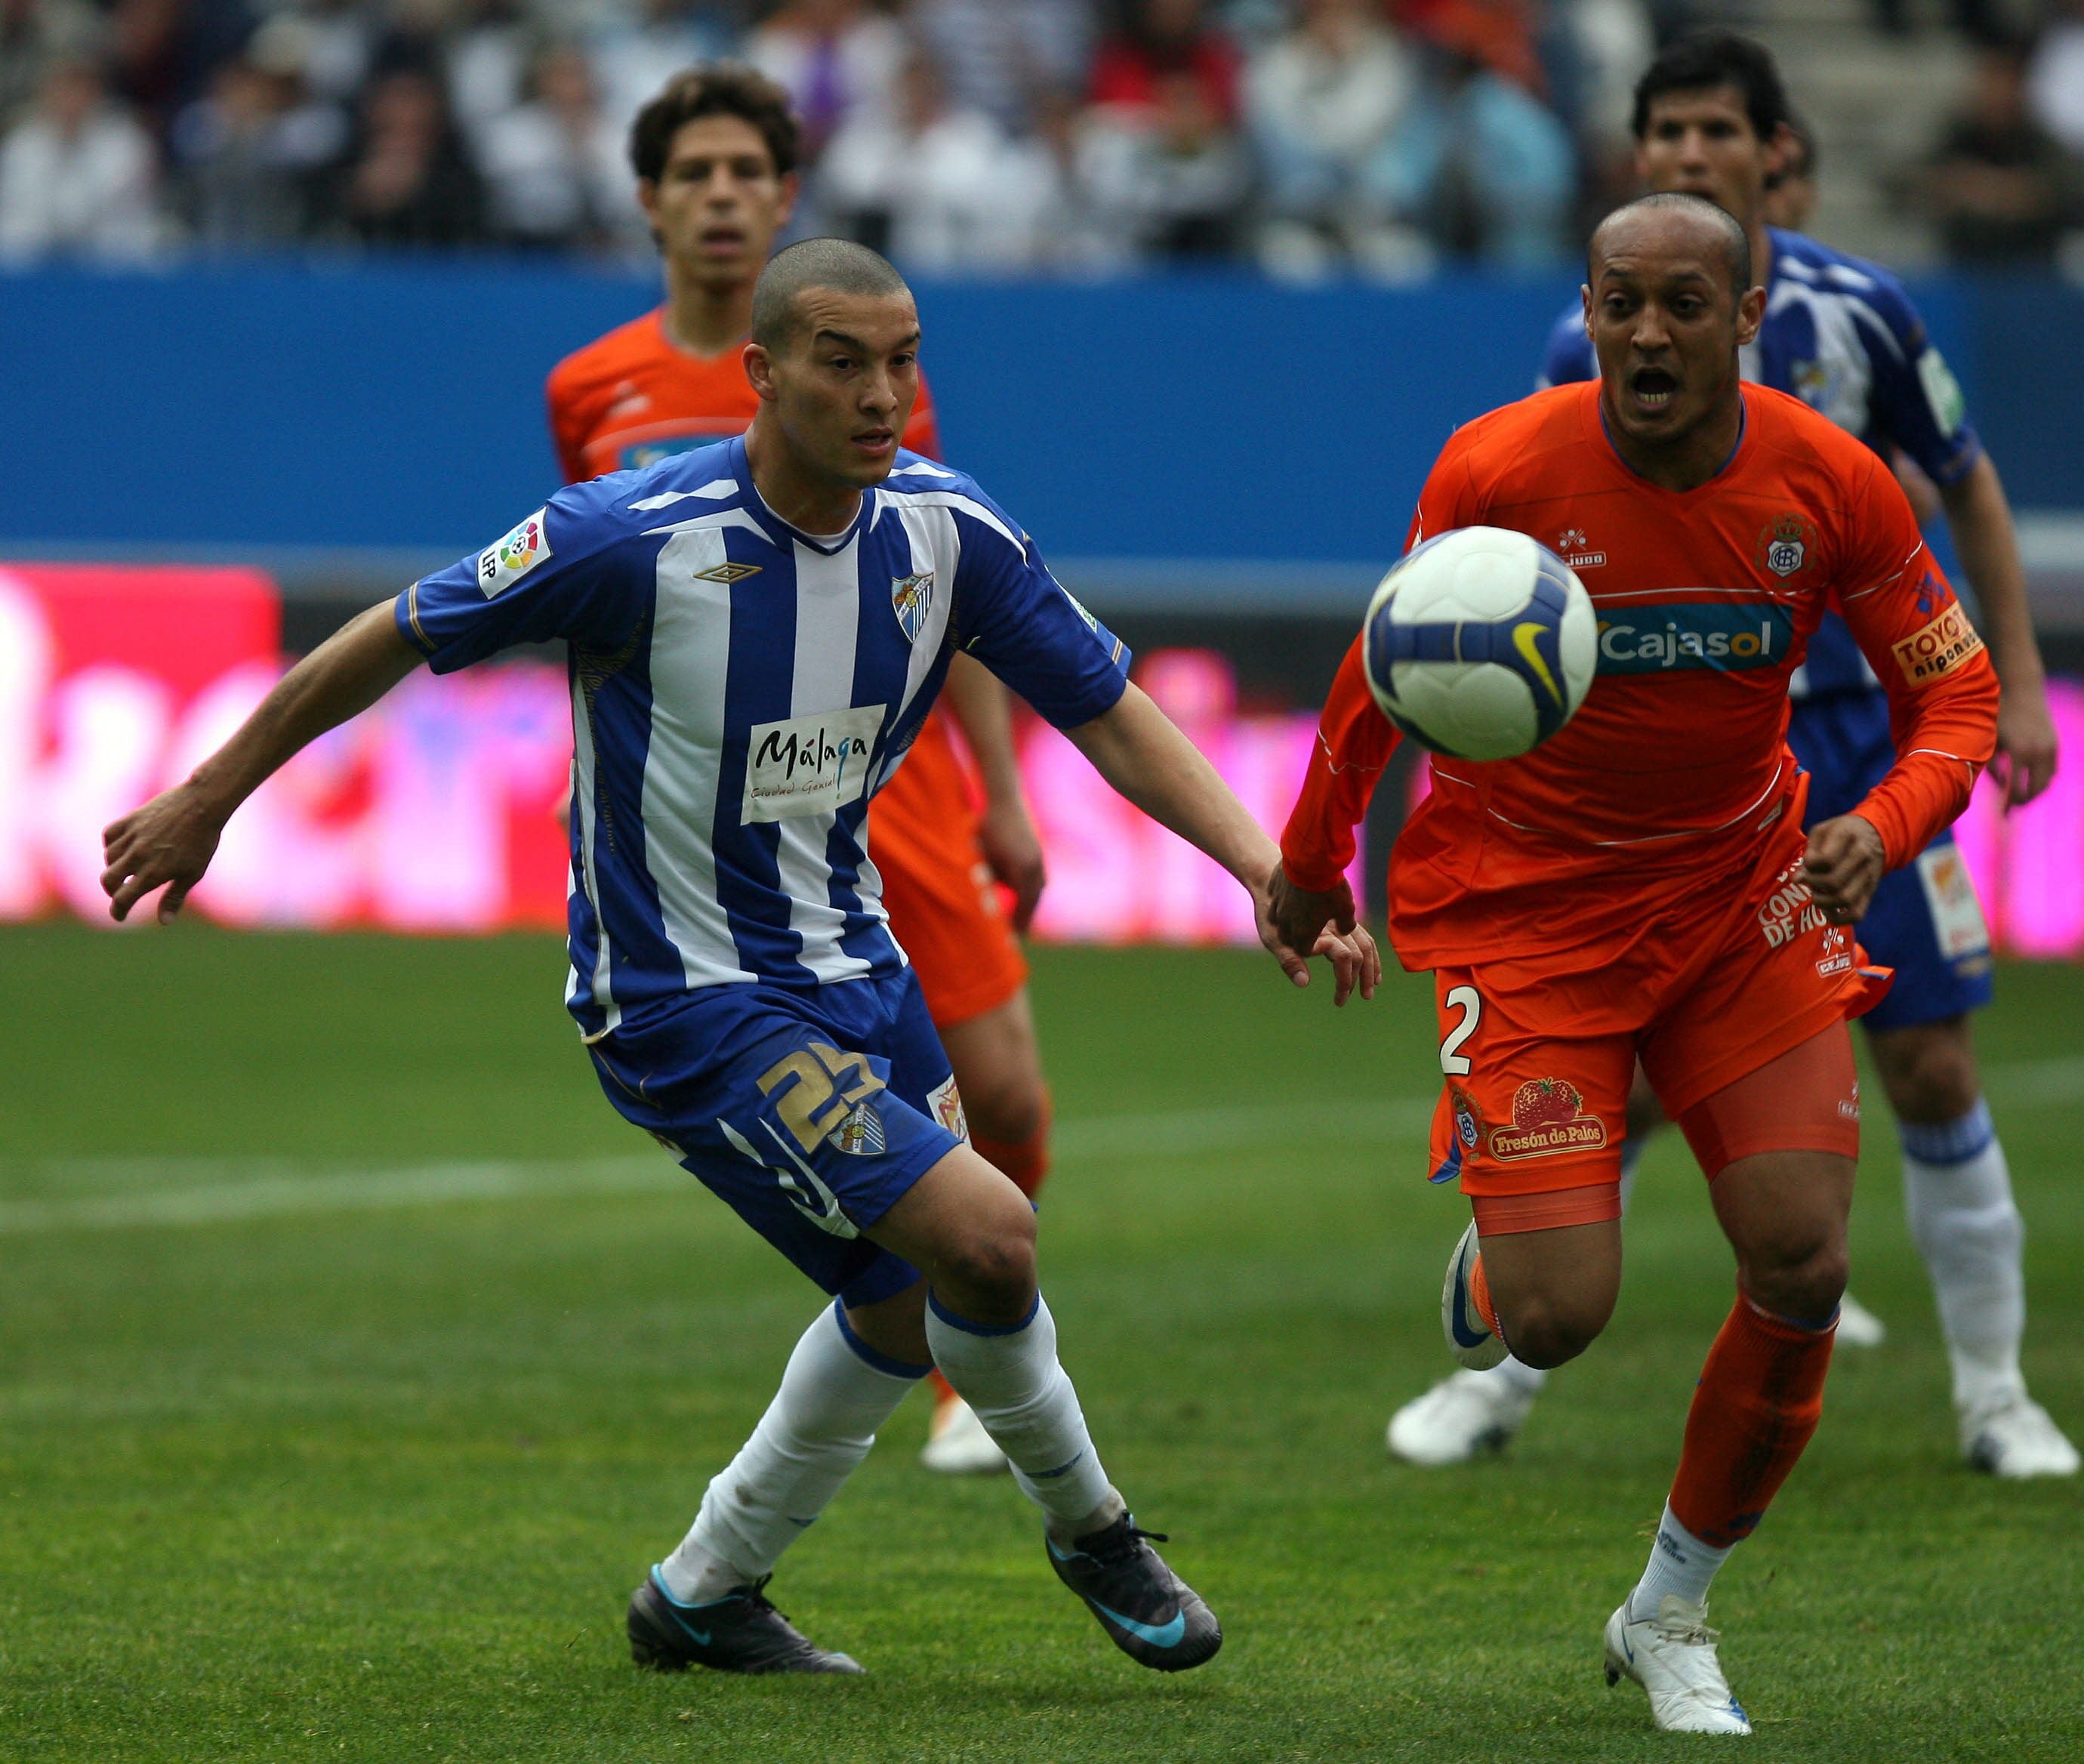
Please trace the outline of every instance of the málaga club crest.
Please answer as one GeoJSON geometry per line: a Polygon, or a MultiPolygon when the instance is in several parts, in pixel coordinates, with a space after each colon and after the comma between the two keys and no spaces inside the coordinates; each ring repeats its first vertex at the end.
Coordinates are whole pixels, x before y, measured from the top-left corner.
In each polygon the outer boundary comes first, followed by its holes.
{"type": "Polygon", "coordinates": [[[931,570],[892,579],[892,596],[893,608],[900,625],[908,640],[916,642],[924,625],[932,600],[934,576],[931,570]]]}

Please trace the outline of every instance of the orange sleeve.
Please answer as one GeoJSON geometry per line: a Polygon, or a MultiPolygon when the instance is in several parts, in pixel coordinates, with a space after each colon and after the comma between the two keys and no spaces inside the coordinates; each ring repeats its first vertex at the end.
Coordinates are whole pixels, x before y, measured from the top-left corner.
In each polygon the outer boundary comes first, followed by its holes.
{"type": "Polygon", "coordinates": [[[1376,705],[1365,675],[1362,655],[1365,634],[1355,638],[1335,676],[1300,794],[1288,820],[1281,840],[1283,869],[1298,887],[1319,892],[1333,889],[1353,860],[1356,848],[1355,827],[1363,817],[1380,776],[1400,737],[1376,705]]]}
{"type": "Polygon", "coordinates": [[[937,414],[930,389],[922,374],[918,396],[913,413],[900,439],[902,445],[912,451],[939,461],[944,458],[938,427],[937,414]]]}
{"type": "Polygon", "coordinates": [[[576,401],[565,384],[562,363],[547,377],[545,392],[549,425],[564,480],[567,484],[578,483],[588,476],[583,458],[584,435],[574,419],[574,405],[576,401]]]}
{"type": "Polygon", "coordinates": [[[1864,486],[1853,507],[1862,544],[1836,591],[1839,607],[1888,696],[1896,763],[1854,811],[1880,831],[1891,869],[1907,863],[1965,808],[1976,778],[1995,750],[1999,686],[1983,642],[1943,575],[1925,547],[1907,499],[1893,475],[1869,455],[1864,486]]]}

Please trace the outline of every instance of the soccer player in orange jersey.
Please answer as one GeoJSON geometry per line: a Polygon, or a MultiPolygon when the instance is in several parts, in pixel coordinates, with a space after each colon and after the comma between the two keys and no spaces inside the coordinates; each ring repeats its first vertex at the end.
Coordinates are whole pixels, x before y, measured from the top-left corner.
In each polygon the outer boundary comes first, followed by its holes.
{"type": "MultiPolygon", "coordinates": [[[[547,388],[551,426],[568,482],[637,466],[745,431],[760,406],[743,364],[756,282],[797,196],[799,129],[783,89],[750,68],[721,63],[677,75],[635,120],[630,148],[641,201],[661,248],[667,290],[666,303],[567,357],[553,370],[547,388]]],[[[976,790],[937,709],[874,807],[873,850],[893,932],[912,960],[957,1080],[972,1139],[981,1153],[1032,1198],[1047,1175],[1049,1106],[1015,933],[1026,928],[1044,887],[1043,856],[1020,791],[1006,690],[969,656],[955,656],[945,689],[976,765],[976,790]],[[1011,918],[1001,906],[1000,884],[1012,893],[1011,918]]],[[[1003,1470],[1006,1461],[967,1406],[937,1374],[935,1414],[922,1462],[952,1474],[1003,1470]]],[[[901,444],[936,457],[941,452],[933,407],[924,383],[901,444]]]]}
{"type": "MultiPolygon", "coordinates": [[[[1884,461],[1796,399],[1739,381],[1738,355],[1764,314],[1743,227],[1705,198],[1663,193],[1617,210],[1593,236],[1585,303],[1601,377],[1542,392],[1468,425],[1449,441],[1424,489],[1412,538],[1480,524],[1520,530],[1571,558],[1600,617],[1599,671],[1587,700],[1561,733],[1525,757],[1488,765],[1436,759],[1434,789],[1399,837],[1391,870],[1391,938],[1404,966],[1435,973],[1445,1083],[1433,1133],[1436,1181],[1458,1176],[1475,1217],[1450,1264],[1443,1318],[1463,1363],[1557,1366],[1585,1350],[1609,1319],[1620,1278],[1619,1160],[1629,1081],[1637,1058],[1696,1155],[1736,1263],[1738,1295],[1695,1390],[1677,1474],[1642,1579],[1606,1625],[1607,1674],[1643,1683],[1661,1728],[1746,1733],[1705,1618],[1712,1575],[1759,1520],[1816,1427],[1845,1265],[1860,1108],[1847,1021],[1886,988],[1851,933],[1885,870],[1906,863],[1960,810],[1995,744],[1996,676],[1884,461]],[[1801,831],[1807,782],[1786,747],[1788,677],[1828,605],[1841,612],[1889,693],[1897,761],[1853,811],[1801,831]]],[[[1291,945],[1354,912],[1341,878],[1368,796],[1396,736],[1371,699],[1358,643],[1333,685],[1318,751],[1286,833],[1274,918],[1291,945]]]]}

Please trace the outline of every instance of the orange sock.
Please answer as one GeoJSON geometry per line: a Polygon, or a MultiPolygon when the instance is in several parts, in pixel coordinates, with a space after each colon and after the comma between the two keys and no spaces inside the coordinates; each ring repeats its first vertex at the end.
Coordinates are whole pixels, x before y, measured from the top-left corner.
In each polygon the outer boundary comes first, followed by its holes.
{"type": "Polygon", "coordinates": [[[976,1151],[1006,1175],[1032,1201],[1039,1194],[1049,1171],[1050,1113],[1045,1100],[1042,1122],[1033,1134],[1019,1141],[1001,1140],[972,1133],[972,1142],[976,1151]]]}
{"type": "Polygon", "coordinates": [[[1836,1328],[1811,1329],[1764,1312],[1740,1294],[1709,1354],[1689,1411],[1680,1463],[1669,1499],[1672,1514],[1701,1542],[1722,1550],[1749,1535],[1806,1447],[1820,1418],[1823,1390],[1836,1328]]]}
{"type": "MultiPolygon", "coordinates": [[[[1045,1098],[1043,1122],[1035,1133],[1021,1141],[1002,1141],[972,1134],[973,1149],[1006,1176],[1031,1200],[1045,1181],[1049,1166],[1048,1146],[1050,1118],[1045,1098]]],[[[929,1375],[938,1402],[953,1397],[956,1393],[937,1368],[929,1375]]]]}
{"type": "Polygon", "coordinates": [[[1480,1252],[1473,1260],[1469,1282],[1469,1290],[1472,1303],[1491,1332],[1502,1341],[1504,1338],[1491,1296],[1480,1252]]]}

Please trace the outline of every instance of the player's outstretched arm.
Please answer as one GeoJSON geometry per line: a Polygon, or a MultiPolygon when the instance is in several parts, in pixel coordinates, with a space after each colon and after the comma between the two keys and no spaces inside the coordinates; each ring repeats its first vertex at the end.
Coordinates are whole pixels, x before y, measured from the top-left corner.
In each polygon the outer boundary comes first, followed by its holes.
{"type": "Polygon", "coordinates": [[[359,615],[290,670],[222,748],[184,782],[105,828],[103,887],[111,899],[111,917],[122,922],[139,898],[165,885],[158,917],[171,922],[213,858],[223,828],[233,812],[257,787],[309,742],[374,704],[424,659],[398,632],[392,603],[388,600],[359,615]]]}
{"type": "Polygon", "coordinates": [[[1327,700],[1305,778],[1281,839],[1282,861],[1271,890],[1270,914],[1277,935],[1291,948],[1307,948],[1328,925],[1345,933],[1357,923],[1357,910],[1345,873],[1358,849],[1355,832],[1399,736],[1375,703],[1364,672],[1361,638],[1356,638],[1341,665],[1327,700]]]}
{"type": "Polygon", "coordinates": [[[985,801],[978,829],[979,844],[995,878],[1014,892],[1013,929],[1026,932],[1047,882],[1043,850],[1028,811],[1018,768],[1008,689],[976,659],[959,652],[952,657],[944,689],[945,698],[959,723],[981,774],[985,801]]]}
{"type": "Polygon", "coordinates": [[[1849,814],[1820,823],[1811,829],[1803,874],[1819,905],[1834,924],[1851,924],[1863,914],[1883,873],[1908,863],[1967,806],[1976,778],[1996,748],[2000,686],[1983,642],[1924,545],[1910,507],[1893,474],[1869,456],[1853,491],[1849,528],[1861,541],[1835,592],[1840,609],[1888,696],[1895,758],[1889,770],[1849,814]]]}
{"type": "Polygon", "coordinates": [[[1342,1005],[1354,990],[1371,999],[1380,976],[1380,958],[1369,932],[1356,922],[1341,932],[1324,928],[1304,947],[1292,946],[1281,937],[1273,915],[1273,893],[1280,866],[1279,848],[1232,793],[1207,760],[1140,689],[1131,683],[1110,710],[1065,732],[1123,797],[1196,846],[1231,873],[1252,894],[1262,940],[1298,986],[1309,984],[1308,957],[1322,955],[1332,962],[1335,974],[1335,1003],[1342,1005]]]}
{"type": "Polygon", "coordinates": [[[2010,507],[1996,468],[1984,454],[1962,480],[1940,490],[1951,533],[1981,614],[1983,631],[2001,688],[1993,773],[2004,787],[2007,808],[2031,801],[2052,782],[2057,762],[2058,737],[2047,700],[2044,672],[2032,625],[2023,566],[2010,507]]]}

